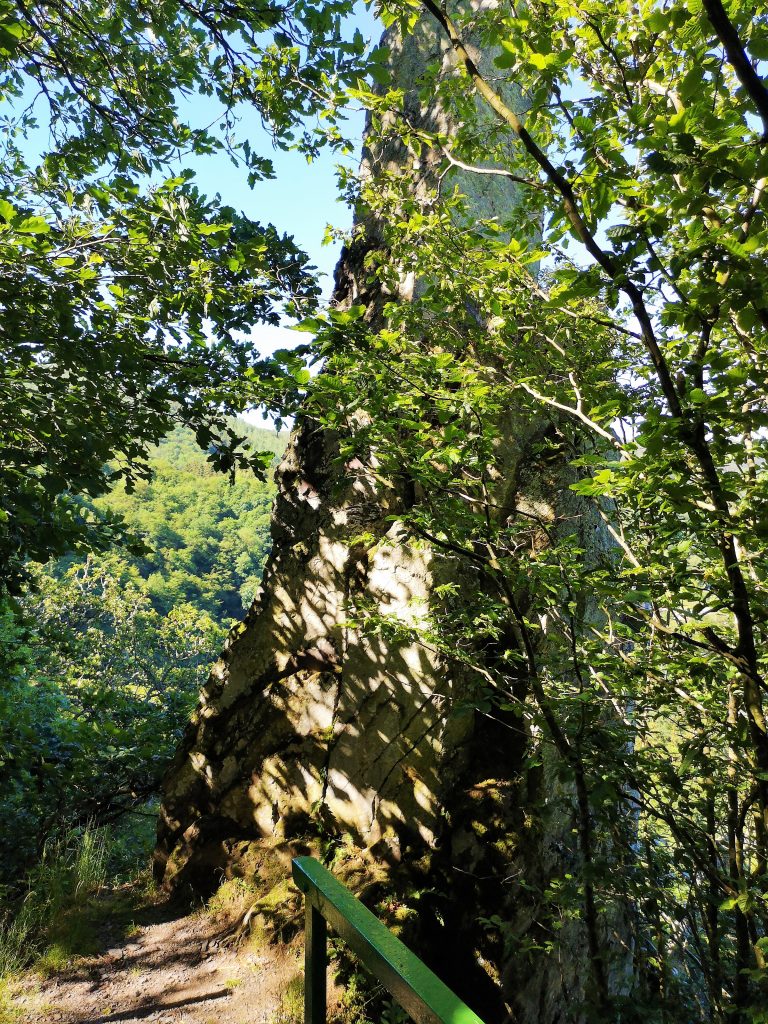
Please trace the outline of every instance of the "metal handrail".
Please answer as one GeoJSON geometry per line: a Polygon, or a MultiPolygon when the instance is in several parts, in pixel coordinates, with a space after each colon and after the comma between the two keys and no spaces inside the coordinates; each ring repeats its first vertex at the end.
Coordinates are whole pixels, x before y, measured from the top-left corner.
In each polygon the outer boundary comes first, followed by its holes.
{"type": "Polygon", "coordinates": [[[483,1024],[480,1018],[465,1004],[412,952],[314,857],[299,857],[292,861],[293,880],[305,896],[306,927],[305,938],[305,1024],[326,1024],[327,922],[352,950],[417,1024],[483,1024]]]}

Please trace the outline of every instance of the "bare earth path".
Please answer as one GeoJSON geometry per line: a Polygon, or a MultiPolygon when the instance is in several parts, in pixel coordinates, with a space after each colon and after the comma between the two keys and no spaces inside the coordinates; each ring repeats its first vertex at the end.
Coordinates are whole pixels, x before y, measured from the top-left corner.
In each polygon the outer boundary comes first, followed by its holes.
{"type": "Polygon", "coordinates": [[[247,943],[238,949],[220,940],[225,926],[219,918],[203,913],[182,916],[166,904],[142,908],[135,917],[136,924],[125,938],[125,930],[104,928],[99,954],[77,960],[51,976],[30,975],[24,982],[15,1001],[20,1013],[19,1024],[197,1024],[291,1024],[299,1017],[302,968],[300,947],[247,943]]]}

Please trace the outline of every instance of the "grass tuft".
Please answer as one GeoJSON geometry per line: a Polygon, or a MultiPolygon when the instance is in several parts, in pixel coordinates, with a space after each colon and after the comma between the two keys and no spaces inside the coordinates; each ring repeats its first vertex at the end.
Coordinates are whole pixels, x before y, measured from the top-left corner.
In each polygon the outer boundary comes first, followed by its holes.
{"type": "Polygon", "coordinates": [[[15,994],[12,983],[7,978],[0,981],[0,1024],[16,1024],[21,1020],[22,1010],[16,1003],[14,998],[15,994]]]}
{"type": "Polygon", "coordinates": [[[213,915],[223,914],[233,918],[240,916],[250,907],[259,894],[259,890],[256,886],[242,878],[237,877],[224,881],[208,902],[206,906],[206,911],[213,915]]]}
{"type": "Polygon", "coordinates": [[[107,836],[103,830],[86,827],[69,833],[62,839],[46,844],[42,857],[28,875],[25,894],[13,913],[8,912],[0,920],[0,981],[12,978],[42,957],[41,965],[44,970],[58,970],[74,948],[90,953],[94,943],[93,931],[86,921],[80,921],[72,912],[74,908],[86,905],[91,896],[98,893],[106,880],[107,836]],[[64,926],[67,930],[66,943],[59,934],[64,926]]]}
{"type": "Polygon", "coordinates": [[[301,1024],[304,1018],[304,979],[303,974],[298,974],[289,982],[281,996],[280,1007],[275,1024],[301,1024]]]}

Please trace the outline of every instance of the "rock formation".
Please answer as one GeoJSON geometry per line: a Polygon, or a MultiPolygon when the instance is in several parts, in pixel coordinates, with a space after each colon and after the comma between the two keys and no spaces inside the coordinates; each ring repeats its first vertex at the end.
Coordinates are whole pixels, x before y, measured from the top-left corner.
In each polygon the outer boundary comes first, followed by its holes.
{"type": "MultiPolygon", "coordinates": [[[[272,521],[273,546],[259,595],[243,623],[234,629],[212,673],[165,783],[155,870],[165,886],[210,893],[224,876],[244,874],[261,879],[264,897],[258,910],[278,917],[290,902],[286,882],[290,855],[310,849],[335,857],[335,869],[371,898],[393,893],[403,906],[416,906],[420,917],[413,939],[432,954],[433,964],[488,1021],[536,1021],[540,1024],[580,1020],[585,970],[579,928],[573,925],[570,957],[553,957],[541,951],[550,937],[538,896],[552,876],[572,870],[576,859],[568,799],[546,801],[542,768],[525,768],[530,739],[518,718],[503,724],[479,716],[451,714],[469,684],[413,640],[367,636],[348,621],[362,604],[407,626],[428,614],[434,583],[456,571],[448,558],[409,537],[393,517],[414,497],[379,486],[371,466],[355,460],[337,469],[337,438],[308,419],[299,422],[276,476],[278,495],[272,521]],[[495,914],[504,927],[485,926],[495,914]]],[[[500,467],[508,499],[550,508],[555,522],[558,503],[570,500],[560,471],[538,467],[533,456],[541,424],[515,424],[500,467]]],[[[420,69],[436,57],[449,72],[451,56],[426,22],[404,44],[392,30],[387,37],[394,80],[407,85],[405,111],[411,122],[451,128],[449,115],[435,104],[423,107],[414,91],[420,69]]],[[[360,254],[376,242],[376,224],[368,223],[365,242],[344,253],[337,274],[337,301],[366,304],[374,318],[380,297],[368,285],[360,254]]],[[[412,175],[414,194],[428,188],[442,153],[423,154],[416,169],[394,133],[391,148],[364,154],[366,173],[398,168],[412,175]]],[[[518,199],[507,178],[465,175],[460,183],[479,215],[508,214],[518,199]]],[[[415,283],[404,276],[400,298],[407,302],[415,283]]]]}

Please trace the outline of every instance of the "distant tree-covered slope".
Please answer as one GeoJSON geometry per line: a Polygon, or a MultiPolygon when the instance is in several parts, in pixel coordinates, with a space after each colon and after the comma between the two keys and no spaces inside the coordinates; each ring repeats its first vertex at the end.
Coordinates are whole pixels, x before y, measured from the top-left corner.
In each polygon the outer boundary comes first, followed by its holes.
{"type": "MultiPolygon", "coordinates": [[[[148,550],[143,557],[122,553],[119,559],[139,571],[143,590],[159,613],[166,614],[183,602],[192,605],[226,626],[232,619],[240,618],[249,605],[258,586],[269,545],[269,516],[275,490],[271,478],[264,482],[242,471],[232,483],[212,466],[196,444],[192,432],[177,427],[150,456],[153,480],[139,483],[131,494],[124,488],[94,502],[100,510],[107,509],[123,517],[130,531],[139,537],[148,550]]],[[[237,431],[246,435],[253,448],[282,454],[287,435],[255,427],[237,420],[237,431]]],[[[72,557],[58,563],[58,572],[76,563],[72,557]]]]}
{"type": "MultiPolygon", "coordinates": [[[[143,555],[119,546],[105,552],[70,556],[27,571],[32,584],[19,601],[0,599],[0,820],[11,826],[0,830],[0,920],[2,916],[2,887],[28,869],[50,838],[71,826],[114,821],[154,796],[201,686],[233,620],[241,618],[257,588],[269,544],[269,518],[275,485],[242,471],[232,483],[212,467],[189,430],[176,429],[151,453],[152,480],[139,483],[131,494],[122,489],[92,502],[97,510],[117,512],[144,547],[143,555]]],[[[237,421],[236,427],[256,450],[282,452],[286,437],[237,421]]]]}
{"type": "MultiPolygon", "coordinates": [[[[153,454],[153,462],[163,461],[180,470],[206,475],[216,472],[198,445],[192,432],[182,427],[177,427],[162,441],[153,454]]],[[[232,420],[232,425],[239,436],[246,438],[249,446],[253,450],[274,452],[278,457],[285,451],[288,436],[286,432],[278,433],[274,430],[255,426],[240,418],[232,420]]],[[[243,474],[243,478],[252,479],[248,474],[243,474]]]]}

